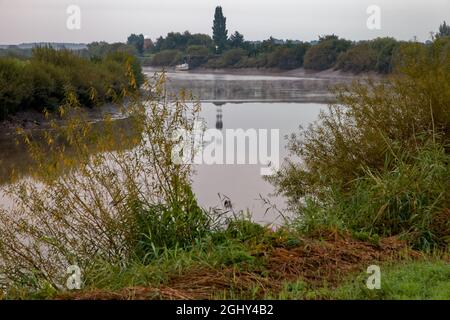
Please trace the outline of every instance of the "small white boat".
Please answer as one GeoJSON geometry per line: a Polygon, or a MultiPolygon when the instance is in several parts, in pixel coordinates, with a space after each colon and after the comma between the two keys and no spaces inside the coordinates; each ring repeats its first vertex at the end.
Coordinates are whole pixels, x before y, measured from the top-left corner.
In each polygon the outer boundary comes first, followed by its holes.
{"type": "Polygon", "coordinates": [[[178,65],[174,68],[178,71],[188,71],[189,69],[189,65],[188,63],[185,63],[178,65]]]}

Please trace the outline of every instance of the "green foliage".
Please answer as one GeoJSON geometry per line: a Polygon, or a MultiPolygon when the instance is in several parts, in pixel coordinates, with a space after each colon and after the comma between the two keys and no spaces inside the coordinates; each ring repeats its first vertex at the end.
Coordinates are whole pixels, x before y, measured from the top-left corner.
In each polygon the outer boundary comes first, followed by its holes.
{"type": "Polygon", "coordinates": [[[365,284],[369,275],[364,272],[352,276],[336,288],[326,285],[322,287],[318,288],[311,287],[301,279],[294,282],[287,282],[279,293],[275,294],[271,293],[265,296],[269,299],[294,300],[328,299],[329,300],[446,300],[450,299],[450,268],[446,262],[437,260],[426,260],[416,262],[410,261],[381,267],[381,289],[369,290],[365,284]]]}
{"type": "Polygon", "coordinates": [[[88,54],[91,59],[96,61],[100,61],[107,56],[114,53],[119,52],[125,53],[131,56],[137,56],[138,52],[135,46],[129,45],[122,43],[115,43],[111,44],[104,42],[93,42],[88,45],[88,54]]]}
{"type": "Polygon", "coordinates": [[[127,41],[127,45],[129,45],[135,47],[137,51],[140,55],[142,55],[144,50],[144,37],[142,34],[138,35],[134,34],[132,34],[128,37],[127,41]]]}
{"type": "Polygon", "coordinates": [[[348,72],[359,73],[363,72],[374,71],[377,64],[377,52],[370,47],[368,43],[361,43],[356,45],[340,55],[335,68],[348,72]]]}
{"type": "Polygon", "coordinates": [[[448,194],[449,168],[448,147],[450,140],[450,119],[448,106],[450,102],[450,74],[444,70],[450,70],[450,51],[447,39],[439,39],[430,45],[404,44],[398,50],[397,73],[381,81],[360,83],[339,88],[337,92],[338,104],[330,106],[328,112],[322,112],[318,121],[290,140],[290,151],[301,159],[301,163],[296,159],[287,162],[276,176],[270,178],[279,192],[287,197],[292,208],[300,213],[302,228],[306,230],[314,229],[319,224],[365,231],[382,235],[402,235],[417,247],[424,248],[436,245],[444,246],[448,242],[449,230],[444,222],[449,202],[448,194]]]}
{"type": "Polygon", "coordinates": [[[169,249],[180,248],[184,249],[189,248],[198,240],[205,236],[211,229],[211,222],[206,212],[198,206],[197,202],[189,186],[184,186],[187,190],[184,198],[174,203],[152,205],[147,207],[141,203],[133,205],[134,220],[135,224],[133,233],[136,235],[134,253],[139,260],[146,261],[152,259],[162,251],[169,249]]]}
{"type": "Polygon", "coordinates": [[[446,37],[450,36],[450,26],[446,24],[446,21],[444,21],[443,24],[441,24],[439,28],[439,32],[435,35],[437,38],[442,37],[446,37]]]}
{"type": "Polygon", "coordinates": [[[286,70],[298,68],[303,66],[304,57],[306,53],[310,46],[305,43],[294,46],[282,46],[278,47],[272,52],[267,55],[267,60],[266,67],[273,68],[286,69],[286,70]]]}
{"type": "Polygon", "coordinates": [[[370,290],[364,285],[368,275],[362,272],[355,280],[349,280],[336,289],[325,290],[318,294],[323,298],[334,299],[365,300],[369,299],[384,300],[446,300],[450,299],[450,267],[445,261],[419,261],[389,266],[381,269],[381,290],[370,290]]]}
{"type": "Polygon", "coordinates": [[[235,220],[231,220],[228,224],[227,228],[224,233],[227,238],[235,239],[241,241],[248,241],[252,239],[256,239],[261,240],[260,238],[264,236],[266,232],[266,228],[259,224],[257,224],[247,219],[237,219],[235,220]]]}
{"type": "Polygon", "coordinates": [[[229,40],[229,44],[231,48],[240,48],[243,46],[244,42],[244,36],[240,33],[237,30],[235,33],[231,35],[229,40]]]}
{"type": "Polygon", "coordinates": [[[172,32],[168,33],[166,37],[159,37],[156,42],[153,51],[158,52],[166,50],[175,50],[184,51],[190,46],[202,46],[212,49],[213,45],[213,41],[209,35],[203,34],[192,34],[187,31],[183,33],[176,32],[172,32]]]}
{"type": "Polygon", "coordinates": [[[375,68],[376,71],[382,74],[387,74],[392,72],[394,68],[394,57],[396,50],[401,43],[392,38],[378,38],[369,42],[368,42],[371,48],[373,48],[377,53],[377,60],[375,68]]]}
{"type": "Polygon", "coordinates": [[[164,50],[155,54],[152,58],[151,64],[154,66],[173,66],[182,62],[183,56],[181,51],[170,49],[172,50],[164,50]]]}
{"type": "Polygon", "coordinates": [[[115,97],[120,95],[123,90],[135,90],[143,83],[143,77],[139,63],[135,58],[124,52],[117,52],[106,55],[103,59],[90,61],[68,50],[56,50],[49,48],[35,48],[31,59],[27,61],[8,58],[0,58],[0,117],[4,117],[17,111],[32,108],[39,111],[48,110],[53,110],[60,106],[69,92],[74,93],[82,105],[90,107],[97,103],[102,103],[110,101],[115,97]],[[96,99],[91,99],[94,94],[96,99]]]}
{"type": "Polygon", "coordinates": [[[61,68],[52,64],[37,60],[30,64],[28,68],[31,81],[32,91],[28,101],[30,106],[40,111],[46,110],[55,110],[64,99],[65,97],[66,86],[70,81],[67,73],[61,68]]]}
{"type": "Polygon", "coordinates": [[[238,65],[248,54],[245,50],[238,48],[236,49],[232,49],[227,51],[219,58],[215,60],[211,60],[207,63],[209,67],[217,68],[234,67],[238,66],[238,65]]]}
{"type": "Polygon", "coordinates": [[[386,169],[380,172],[367,171],[365,175],[353,182],[351,189],[345,190],[334,188],[330,189],[326,200],[320,204],[311,200],[306,203],[298,222],[303,231],[313,231],[311,229],[334,225],[328,221],[336,221],[335,226],[343,227],[365,233],[371,236],[383,236],[400,235],[412,245],[420,249],[427,249],[435,247],[447,247],[450,243],[450,226],[449,222],[450,213],[447,208],[450,202],[447,192],[450,188],[450,157],[442,148],[436,149],[432,148],[419,151],[418,155],[406,156],[395,155],[395,165],[386,164],[386,169]]]}
{"type": "MultiPolygon", "coordinates": [[[[144,82],[144,77],[140,63],[136,57],[127,53],[123,51],[116,51],[107,55],[104,60],[111,68],[111,64],[115,64],[117,66],[124,66],[130,69],[126,70],[128,74],[128,80],[134,82],[130,85],[138,89],[144,82]]],[[[121,79],[120,78],[116,78],[116,81],[121,79]]],[[[117,91],[121,88],[115,88],[117,91]]]]}
{"type": "Polygon", "coordinates": [[[191,68],[195,68],[207,63],[208,60],[210,55],[210,51],[206,46],[198,45],[191,45],[187,48],[186,52],[189,59],[189,64],[191,68]]]}
{"type": "MultiPolygon", "coordinates": [[[[65,283],[65,272],[67,265],[76,264],[84,270],[90,270],[96,261],[124,265],[135,259],[143,261],[154,258],[166,249],[188,248],[211,229],[210,216],[199,208],[190,188],[192,169],[191,165],[174,162],[173,155],[179,143],[172,138],[181,129],[191,132],[198,120],[199,105],[186,102],[187,96],[183,93],[174,101],[166,99],[164,87],[164,75],[156,74],[153,84],[147,83],[153,96],[128,95],[126,108],[122,108],[127,124],[125,128],[115,125],[108,115],[103,119],[101,131],[96,130],[73,93],[69,93],[57,116],[50,120],[53,129],[45,132],[43,139],[32,139],[31,134],[21,132],[26,147],[36,165],[28,174],[34,179],[21,180],[4,187],[3,192],[8,192],[14,199],[15,207],[7,210],[0,207],[0,275],[10,283],[19,284],[26,281],[23,286],[38,290],[48,283],[56,289],[65,283]],[[122,148],[116,148],[119,140],[122,148]]],[[[55,63],[66,63],[59,55],[55,63]]],[[[43,61],[49,57],[41,52],[43,61]]]]}
{"type": "Polygon", "coordinates": [[[9,114],[13,113],[25,108],[29,100],[31,91],[30,82],[27,78],[26,68],[27,68],[26,63],[16,59],[4,58],[0,60],[0,120],[4,118],[9,114]]]}
{"type": "Polygon", "coordinates": [[[304,68],[319,71],[325,70],[333,67],[337,60],[340,53],[348,50],[351,46],[351,42],[347,40],[341,39],[334,35],[332,36],[326,36],[321,38],[318,44],[311,47],[306,53],[304,59],[304,68]]]}
{"type": "Polygon", "coordinates": [[[226,28],[226,19],[223,14],[222,7],[218,6],[217,8],[216,6],[213,24],[213,37],[214,43],[217,49],[218,53],[222,53],[225,49],[227,44],[228,38],[228,31],[226,28]]]}

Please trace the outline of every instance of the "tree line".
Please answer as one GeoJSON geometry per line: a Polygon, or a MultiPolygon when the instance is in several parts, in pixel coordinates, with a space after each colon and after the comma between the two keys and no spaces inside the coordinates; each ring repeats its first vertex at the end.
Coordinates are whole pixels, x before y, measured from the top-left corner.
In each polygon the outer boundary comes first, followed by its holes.
{"type": "MultiPolygon", "coordinates": [[[[212,31],[212,37],[207,34],[191,34],[188,30],[183,33],[177,32],[170,32],[164,37],[160,37],[154,42],[141,35],[132,34],[128,39],[127,44],[135,49],[141,56],[145,65],[158,66],[173,66],[185,62],[189,63],[191,68],[203,67],[208,68],[273,68],[289,70],[302,67],[315,71],[320,71],[332,68],[349,72],[357,73],[374,71],[383,74],[390,73],[393,69],[398,51],[407,42],[388,37],[358,42],[343,39],[333,34],[321,36],[317,41],[307,42],[288,40],[279,40],[271,37],[263,41],[251,41],[245,40],[244,35],[237,31],[228,36],[228,31],[226,25],[226,18],[221,7],[217,7],[214,16],[212,31]]],[[[450,26],[444,22],[439,28],[438,32],[434,34],[434,38],[450,36],[450,26]]]]}

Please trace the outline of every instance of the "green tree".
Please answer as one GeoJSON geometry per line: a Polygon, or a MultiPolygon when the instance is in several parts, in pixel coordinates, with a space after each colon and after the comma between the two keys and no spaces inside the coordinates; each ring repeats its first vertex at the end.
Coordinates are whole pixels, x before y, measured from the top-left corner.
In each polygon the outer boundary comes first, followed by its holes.
{"type": "Polygon", "coordinates": [[[127,44],[133,46],[137,49],[138,53],[142,55],[144,50],[144,37],[142,34],[138,35],[134,34],[132,34],[128,37],[127,42],[127,44]]]}
{"type": "Polygon", "coordinates": [[[377,52],[377,59],[376,66],[375,70],[380,73],[386,74],[392,72],[394,67],[394,55],[400,44],[401,43],[393,38],[385,38],[378,38],[370,41],[368,45],[377,52]]]}
{"type": "Polygon", "coordinates": [[[441,24],[439,28],[439,32],[436,35],[437,38],[441,37],[450,36],[450,25],[448,25],[447,26],[446,21],[444,21],[443,24],[441,24]]]}
{"type": "Polygon", "coordinates": [[[226,18],[223,14],[222,7],[218,6],[219,7],[216,7],[214,19],[213,24],[213,37],[214,43],[219,53],[223,52],[226,47],[227,42],[228,38],[228,31],[226,28],[226,18]]]}
{"type": "Polygon", "coordinates": [[[341,53],[346,51],[350,48],[352,44],[349,40],[341,39],[334,35],[324,36],[319,38],[319,43],[311,47],[306,53],[304,59],[304,68],[319,71],[325,70],[333,67],[337,61],[338,57],[341,53]]]}
{"type": "Polygon", "coordinates": [[[208,60],[210,54],[210,50],[206,46],[198,45],[192,45],[187,48],[186,52],[187,56],[187,59],[191,68],[195,68],[206,63],[208,60]]]}
{"type": "Polygon", "coordinates": [[[339,56],[335,68],[348,72],[358,73],[372,71],[376,70],[377,66],[377,62],[378,54],[376,50],[371,47],[368,42],[362,42],[357,44],[353,47],[339,56]]]}
{"type": "Polygon", "coordinates": [[[231,47],[234,48],[239,48],[243,46],[244,42],[244,36],[240,33],[237,30],[235,33],[230,36],[229,42],[231,47]]]}

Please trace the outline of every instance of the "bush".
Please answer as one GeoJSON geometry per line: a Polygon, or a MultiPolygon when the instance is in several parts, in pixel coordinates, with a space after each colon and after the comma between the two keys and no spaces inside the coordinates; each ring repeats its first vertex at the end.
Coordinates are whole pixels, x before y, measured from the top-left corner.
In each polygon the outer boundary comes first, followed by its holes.
{"type": "Polygon", "coordinates": [[[154,94],[146,100],[127,100],[127,108],[123,108],[127,126],[117,125],[106,116],[99,134],[74,97],[69,98],[61,113],[64,123],[55,123],[52,130],[46,132],[45,139],[33,139],[24,132],[24,141],[37,165],[28,173],[35,179],[26,179],[5,187],[17,205],[9,211],[0,207],[0,273],[7,283],[18,284],[31,291],[51,286],[55,291],[65,285],[67,265],[77,264],[87,274],[99,261],[112,265],[126,265],[138,258],[142,260],[150,259],[164,248],[188,247],[195,242],[211,228],[209,216],[199,208],[190,188],[192,166],[172,160],[179,144],[173,138],[180,129],[191,132],[199,118],[199,106],[191,104],[182,99],[171,101],[165,99],[164,78],[158,78],[155,85],[150,88],[154,94]],[[118,140],[122,148],[117,149],[118,140]]]}
{"type": "Polygon", "coordinates": [[[181,51],[170,49],[172,50],[164,50],[158,53],[157,53],[153,56],[151,64],[154,66],[173,66],[178,64],[182,62],[182,58],[183,58],[181,51]]]}
{"type": "Polygon", "coordinates": [[[232,49],[225,52],[220,58],[215,60],[211,60],[208,64],[209,67],[217,68],[236,67],[237,67],[240,62],[245,58],[247,57],[248,53],[244,50],[240,48],[235,48],[237,49],[232,49]]]}
{"type": "Polygon", "coordinates": [[[306,44],[301,44],[303,45],[298,45],[294,47],[284,47],[286,46],[276,48],[273,52],[268,54],[266,67],[274,68],[287,69],[287,70],[301,67],[303,64],[305,54],[309,47],[310,46],[306,44]]]}
{"type": "Polygon", "coordinates": [[[351,42],[343,39],[340,39],[334,36],[330,36],[322,39],[318,44],[311,47],[306,53],[304,59],[304,65],[305,69],[309,69],[317,71],[325,70],[333,67],[338,59],[339,54],[348,50],[351,46],[351,42]]]}
{"type": "Polygon", "coordinates": [[[450,155],[446,154],[444,148],[431,144],[412,155],[396,155],[393,161],[396,165],[385,165],[393,169],[378,171],[368,171],[354,182],[350,190],[343,190],[341,186],[327,190],[327,199],[325,206],[320,209],[320,205],[311,199],[307,204],[308,208],[303,209],[299,222],[303,230],[312,230],[319,222],[322,227],[326,225],[349,229],[374,235],[384,236],[399,235],[415,247],[421,249],[429,249],[435,247],[446,247],[450,242],[450,210],[448,210],[450,199],[447,193],[450,188],[450,155]]]}
{"type": "Polygon", "coordinates": [[[32,92],[29,102],[33,108],[39,111],[43,111],[44,109],[55,110],[64,99],[65,97],[65,85],[70,82],[67,75],[64,70],[54,65],[39,61],[35,61],[29,65],[28,70],[31,78],[32,92]]]}
{"type": "Polygon", "coordinates": [[[184,249],[190,248],[194,244],[196,240],[203,238],[210,230],[211,225],[207,214],[198,205],[194,195],[190,189],[190,186],[185,186],[186,197],[179,202],[175,203],[161,204],[152,205],[147,207],[142,203],[136,203],[133,208],[134,218],[134,229],[133,233],[136,237],[133,251],[137,259],[145,262],[154,257],[159,255],[159,253],[169,249],[179,248],[184,249]]]}
{"type": "Polygon", "coordinates": [[[394,68],[394,57],[396,50],[401,43],[392,38],[378,38],[369,42],[369,46],[377,52],[376,71],[383,74],[387,74],[392,72],[394,68]]]}
{"type": "Polygon", "coordinates": [[[25,108],[31,95],[30,81],[27,79],[27,75],[25,71],[27,67],[26,62],[15,59],[7,58],[3,59],[0,59],[0,120],[10,114],[25,108]]]}
{"type": "Polygon", "coordinates": [[[210,55],[210,51],[206,46],[196,45],[192,45],[187,48],[187,54],[189,58],[189,64],[191,68],[195,68],[207,63],[208,60],[210,55]]]}
{"type": "Polygon", "coordinates": [[[144,82],[141,67],[136,58],[124,52],[111,53],[100,59],[89,60],[67,50],[56,50],[49,48],[35,48],[31,59],[27,61],[7,58],[0,59],[0,94],[1,112],[0,117],[4,117],[15,112],[29,108],[33,108],[40,111],[46,109],[50,110],[55,109],[62,104],[69,93],[74,93],[82,106],[92,106],[96,103],[102,103],[110,101],[115,97],[119,96],[125,91],[134,91],[144,82]]]}
{"type": "Polygon", "coordinates": [[[328,112],[322,112],[317,122],[290,140],[289,149],[302,160],[289,160],[276,176],[270,178],[279,192],[287,197],[292,208],[304,215],[305,211],[305,199],[314,199],[314,210],[308,209],[311,216],[320,214],[332,216],[337,202],[350,209],[355,206],[350,203],[357,202],[360,206],[347,216],[346,220],[330,218],[324,219],[336,225],[359,228],[365,227],[376,232],[384,230],[386,234],[415,233],[418,239],[412,241],[419,245],[427,243],[442,243],[443,238],[430,228],[442,220],[439,216],[448,204],[448,197],[445,192],[448,166],[448,158],[436,154],[430,165],[422,158],[429,154],[424,151],[430,143],[442,152],[447,152],[450,141],[450,74],[443,71],[450,68],[450,53],[447,41],[436,41],[431,45],[410,44],[402,46],[398,52],[399,62],[396,73],[381,81],[357,83],[337,89],[337,104],[330,106],[328,112]],[[378,215],[380,219],[374,227],[372,218],[378,215]],[[358,226],[351,221],[361,221],[358,226]],[[329,190],[339,190],[335,194],[329,190]],[[368,193],[374,198],[367,198],[368,193]]]}
{"type": "Polygon", "coordinates": [[[366,43],[361,43],[340,54],[335,68],[348,72],[359,73],[363,72],[374,71],[376,70],[377,60],[377,52],[373,49],[366,43]]]}

